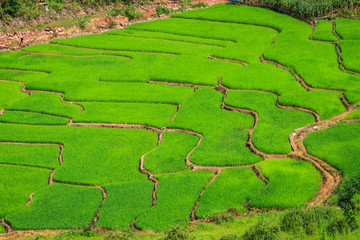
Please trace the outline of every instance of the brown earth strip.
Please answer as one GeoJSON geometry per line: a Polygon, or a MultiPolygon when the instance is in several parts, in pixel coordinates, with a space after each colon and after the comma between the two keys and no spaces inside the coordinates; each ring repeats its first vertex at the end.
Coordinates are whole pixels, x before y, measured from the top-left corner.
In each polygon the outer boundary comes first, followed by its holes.
{"type": "Polygon", "coordinates": [[[33,198],[34,193],[31,193],[29,196],[29,200],[27,204],[26,204],[24,208],[26,208],[31,202],[33,198]]]}
{"type": "MultiPolygon", "coordinates": [[[[178,104],[177,109],[170,122],[171,124],[173,122],[175,118],[181,107],[181,105],[179,105],[178,104]]],[[[0,113],[0,115],[1,115],[1,114],[0,113]]]]}
{"type": "Polygon", "coordinates": [[[150,51],[132,50],[113,50],[103,49],[84,47],[80,47],[63,44],[55,43],[57,44],[53,43],[51,44],[54,45],[63,46],[76,49],[90,50],[95,51],[103,51],[112,52],[116,52],[123,53],[121,52],[128,53],[137,53],[154,54],[159,54],[176,56],[180,56],[182,54],[176,53],[163,52],[157,51],[159,52],[154,51],[150,51]]]}
{"type": "Polygon", "coordinates": [[[193,208],[191,213],[190,216],[191,221],[195,221],[196,219],[196,210],[201,199],[201,197],[205,191],[217,177],[221,171],[222,170],[215,172],[213,177],[212,178],[203,189],[198,198],[196,202],[194,207],[193,208]]]}
{"type": "Polygon", "coordinates": [[[218,60],[230,62],[242,64],[242,65],[246,66],[249,64],[243,61],[231,59],[227,59],[213,56],[208,56],[207,58],[209,59],[218,60]]]}
{"type": "Polygon", "coordinates": [[[279,103],[280,95],[277,95],[277,98],[276,105],[278,108],[287,109],[293,109],[309,113],[313,115],[315,118],[317,123],[318,122],[321,120],[321,119],[319,115],[314,111],[304,108],[298,107],[291,107],[282,105],[279,103]]]}
{"type": "Polygon", "coordinates": [[[29,52],[28,54],[21,57],[19,58],[22,58],[33,55],[49,56],[53,56],[70,57],[84,58],[95,57],[116,57],[123,58],[131,60],[133,59],[130,57],[118,55],[108,55],[104,54],[100,55],[79,55],[61,54],[43,53],[29,52]]]}
{"type": "Polygon", "coordinates": [[[2,219],[0,220],[2,225],[4,226],[6,233],[9,233],[13,231],[12,227],[7,223],[6,223],[5,219],[2,219]]]}
{"type": "Polygon", "coordinates": [[[99,214],[106,199],[107,195],[105,189],[101,186],[97,186],[94,188],[98,188],[100,189],[102,193],[103,199],[98,209],[94,218],[91,223],[91,228],[94,228],[96,223],[98,220],[99,214]]]}

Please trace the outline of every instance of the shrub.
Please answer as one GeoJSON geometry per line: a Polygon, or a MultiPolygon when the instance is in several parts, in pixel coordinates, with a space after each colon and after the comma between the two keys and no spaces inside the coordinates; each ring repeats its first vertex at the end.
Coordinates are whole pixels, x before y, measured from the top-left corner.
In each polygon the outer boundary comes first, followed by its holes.
{"type": "Polygon", "coordinates": [[[225,234],[227,235],[223,235],[220,239],[221,240],[239,240],[242,238],[236,234],[225,234]]]}
{"type": "Polygon", "coordinates": [[[156,12],[158,16],[162,15],[163,14],[169,14],[171,13],[171,9],[167,8],[166,6],[158,5],[156,8],[156,12]]]}
{"type": "Polygon", "coordinates": [[[135,234],[132,230],[128,229],[116,229],[115,227],[115,230],[111,232],[110,232],[105,236],[104,240],[127,240],[135,238],[135,234]]]}
{"type": "Polygon", "coordinates": [[[164,240],[186,240],[193,239],[189,234],[184,228],[184,227],[177,225],[176,225],[169,231],[168,231],[167,235],[164,240]]]}
{"type": "Polygon", "coordinates": [[[358,228],[358,224],[355,218],[356,210],[356,205],[354,201],[353,202],[354,196],[358,193],[360,193],[360,175],[357,175],[352,178],[346,178],[343,180],[343,184],[341,186],[338,190],[338,204],[339,206],[343,211],[344,216],[347,222],[351,229],[352,230],[354,230],[358,228]]]}
{"type": "Polygon", "coordinates": [[[89,20],[90,19],[86,16],[81,16],[83,17],[79,17],[78,20],[78,25],[81,29],[85,29],[88,24],[89,20]]]}
{"type": "Polygon", "coordinates": [[[220,224],[224,223],[225,222],[233,222],[235,218],[234,217],[231,213],[227,212],[222,213],[216,214],[214,215],[209,217],[209,220],[213,222],[214,222],[219,225],[220,224]]]}
{"type": "Polygon", "coordinates": [[[244,240],[271,240],[278,239],[279,226],[273,226],[266,220],[262,218],[261,218],[254,227],[249,228],[242,237],[243,237],[244,240]]]}

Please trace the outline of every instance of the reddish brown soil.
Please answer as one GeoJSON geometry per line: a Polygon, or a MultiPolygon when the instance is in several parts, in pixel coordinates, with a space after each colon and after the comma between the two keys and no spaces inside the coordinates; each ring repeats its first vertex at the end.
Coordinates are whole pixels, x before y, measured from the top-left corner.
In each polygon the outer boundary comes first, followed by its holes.
{"type": "MultiPolygon", "coordinates": [[[[114,29],[112,23],[115,22],[118,28],[122,28],[132,23],[148,21],[166,18],[171,15],[154,16],[156,13],[156,4],[139,6],[138,10],[144,14],[144,18],[140,20],[136,20],[129,22],[127,18],[121,16],[109,19],[108,17],[100,17],[92,19],[85,31],[75,27],[66,30],[64,27],[47,28],[38,30],[33,30],[31,31],[27,30],[10,33],[0,34],[0,50],[12,50],[40,43],[49,43],[51,39],[70,37],[89,34],[98,33],[108,30],[114,29]],[[20,37],[24,36],[24,42],[21,46],[20,37]]],[[[177,1],[166,0],[161,3],[169,8],[176,9],[181,8],[177,1]]],[[[221,3],[226,3],[226,0],[201,0],[199,1],[208,3],[210,6],[221,3]]],[[[196,4],[198,1],[194,1],[196,4]]]]}

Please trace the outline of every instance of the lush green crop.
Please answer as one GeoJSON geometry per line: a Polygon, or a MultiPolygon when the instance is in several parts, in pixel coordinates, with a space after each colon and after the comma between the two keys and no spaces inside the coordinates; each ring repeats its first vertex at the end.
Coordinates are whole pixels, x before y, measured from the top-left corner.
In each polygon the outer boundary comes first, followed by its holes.
{"type": "Polygon", "coordinates": [[[229,209],[236,209],[242,212],[246,212],[247,210],[244,206],[250,199],[260,193],[266,184],[256,177],[256,175],[251,168],[243,168],[239,169],[235,168],[233,169],[224,169],[211,184],[202,195],[196,211],[196,217],[200,219],[206,216],[214,215],[229,209]]]}
{"type": "Polygon", "coordinates": [[[360,119],[360,110],[356,110],[358,111],[355,111],[351,113],[347,116],[347,119],[360,119]]]}
{"type": "Polygon", "coordinates": [[[335,24],[336,22],[336,31],[342,38],[347,40],[350,39],[355,39],[360,40],[360,20],[348,19],[341,18],[337,18],[335,24]]]}
{"type": "Polygon", "coordinates": [[[9,164],[29,166],[42,167],[56,169],[59,165],[59,159],[60,147],[53,145],[43,145],[21,144],[23,145],[17,144],[0,144],[0,162],[9,164]]]}
{"type": "Polygon", "coordinates": [[[3,226],[1,224],[0,226],[0,234],[5,233],[5,230],[3,226]]]}
{"type": "Polygon", "coordinates": [[[246,145],[250,128],[253,126],[254,120],[252,116],[244,113],[228,111],[220,108],[222,102],[223,94],[213,89],[205,88],[199,88],[196,93],[185,102],[182,106],[174,121],[169,128],[179,128],[194,131],[204,135],[201,143],[190,156],[190,160],[194,163],[199,165],[216,166],[224,166],[249,164],[257,162],[261,160],[259,156],[252,153],[246,145]]]}
{"type": "Polygon", "coordinates": [[[97,185],[108,183],[138,180],[145,180],[147,175],[141,174],[138,170],[141,156],[157,145],[157,134],[145,130],[129,129],[122,129],[87,127],[51,126],[27,126],[8,124],[0,124],[0,142],[21,142],[60,143],[64,145],[63,160],[63,165],[56,170],[54,177],[55,180],[61,182],[97,185]]]}
{"type": "Polygon", "coordinates": [[[340,46],[342,53],[341,58],[342,56],[344,66],[346,69],[358,72],[360,72],[360,64],[358,60],[360,57],[360,53],[358,50],[360,47],[360,40],[341,40],[340,42],[340,46]]]}
{"type": "Polygon", "coordinates": [[[34,194],[34,198],[28,207],[22,209],[22,210],[7,216],[6,219],[14,229],[73,229],[80,228],[84,226],[89,226],[102,200],[101,190],[97,188],[75,186],[59,184],[51,184],[50,186],[34,194]]]}
{"type": "MultiPolygon", "coordinates": [[[[342,99],[343,91],[350,104],[360,100],[360,77],[343,70],[336,44],[311,40],[312,26],[287,15],[249,6],[224,4],[205,9],[183,12],[166,19],[129,25],[126,29],[120,29],[101,34],[54,40],[51,44],[37,45],[20,50],[0,53],[0,197],[0,218],[4,217],[15,229],[78,228],[91,223],[103,200],[100,189],[93,186],[103,186],[107,194],[95,226],[110,228],[117,226],[128,227],[135,222],[137,228],[160,231],[169,229],[176,224],[187,226],[197,203],[196,217],[200,218],[233,208],[245,213],[244,204],[260,208],[286,208],[303,206],[313,198],[321,185],[321,175],[311,163],[292,159],[264,159],[249,149],[249,133],[253,130],[253,144],[260,150],[267,153],[288,154],[291,150],[289,136],[294,130],[315,122],[308,109],[323,120],[345,112],[346,101],[342,99]],[[213,171],[192,171],[185,161],[187,156],[197,170],[203,168],[221,172],[208,187],[213,171]],[[258,112],[258,124],[254,130],[255,117],[245,112],[249,109],[258,112]],[[157,127],[157,131],[140,129],[132,124],[157,127]],[[55,183],[47,187],[52,168],[56,170],[51,178],[55,183]],[[32,202],[25,208],[30,193],[35,193],[32,202]],[[155,203],[152,207],[154,185],[157,186],[155,203]],[[260,169],[260,173],[251,170],[253,163],[260,169]],[[234,106],[237,110],[231,111],[224,105],[234,106]],[[64,148],[60,157],[59,144],[64,148]],[[144,170],[141,164],[144,155],[144,170]],[[153,176],[159,181],[154,184],[153,176]],[[268,181],[262,181],[262,174],[268,181]]],[[[357,172],[358,123],[345,124],[310,135],[305,141],[310,153],[325,160],[348,176],[357,172]]],[[[358,20],[338,19],[335,28],[343,38],[340,42],[344,67],[350,70],[360,71],[357,31],[358,20]]],[[[337,42],[330,22],[319,21],[313,36],[314,40],[337,42]]],[[[360,118],[358,111],[349,115],[348,119],[360,118]]]]}
{"type": "Polygon", "coordinates": [[[142,181],[138,182],[131,182],[112,184],[104,186],[107,194],[107,197],[101,210],[97,224],[97,226],[103,226],[101,227],[111,228],[115,226],[122,228],[129,227],[135,220],[138,217],[149,210],[150,210],[152,204],[152,200],[151,195],[153,191],[154,186],[152,182],[148,181],[142,181]]]}
{"type": "Polygon", "coordinates": [[[80,103],[84,108],[84,112],[78,115],[73,118],[74,122],[95,122],[129,124],[141,124],[151,126],[160,127],[158,128],[164,127],[170,124],[171,119],[176,111],[177,107],[172,105],[160,104],[132,103],[97,103],[86,102],[80,103]]]}
{"type": "Polygon", "coordinates": [[[253,110],[258,113],[259,117],[258,124],[253,133],[253,144],[261,151],[268,153],[286,154],[292,151],[289,141],[289,135],[296,129],[314,122],[314,118],[311,114],[297,110],[291,109],[281,109],[276,106],[277,96],[270,93],[251,91],[229,91],[225,103],[236,108],[253,110]]]}
{"type": "Polygon", "coordinates": [[[170,174],[155,176],[159,180],[157,192],[157,203],[151,210],[141,215],[136,222],[136,227],[143,229],[152,229],[158,231],[169,230],[173,225],[177,224],[187,226],[190,221],[190,215],[201,192],[213,175],[213,173],[209,171],[196,171],[194,172],[186,172],[174,174],[170,174]]]}
{"type": "Polygon", "coordinates": [[[219,40],[197,37],[187,36],[185,35],[169,33],[159,32],[152,31],[148,29],[144,30],[130,30],[128,27],[127,29],[121,30],[116,30],[105,32],[104,34],[114,35],[129,36],[137,37],[142,38],[159,39],[173,41],[186,42],[198,44],[203,45],[212,45],[216,46],[225,47],[230,44],[232,44],[233,43],[225,40],[219,40]]]}
{"type": "Polygon", "coordinates": [[[0,117],[0,122],[7,123],[29,124],[32,125],[65,125],[69,123],[68,119],[58,117],[50,115],[45,115],[36,113],[21,111],[7,111],[2,115],[0,117]]]}
{"type": "Polygon", "coordinates": [[[188,153],[195,147],[199,140],[197,136],[181,132],[165,132],[160,146],[146,156],[145,159],[144,167],[148,170],[153,173],[158,173],[175,172],[185,170],[190,170],[190,167],[185,164],[185,159],[188,153]]]}
{"type": "Polygon", "coordinates": [[[330,128],[323,131],[316,132],[309,135],[305,140],[305,144],[307,148],[309,153],[320,158],[324,160],[342,172],[346,176],[352,177],[355,174],[359,174],[359,149],[358,145],[360,140],[360,123],[349,123],[347,124],[341,124],[330,128]]]}
{"type": "Polygon", "coordinates": [[[34,168],[18,166],[11,166],[0,164],[0,196],[1,194],[0,203],[0,218],[3,218],[9,214],[13,213],[22,209],[29,200],[29,196],[30,194],[47,186],[49,178],[51,171],[46,169],[34,168]]]}
{"type": "Polygon", "coordinates": [[[329,41],[336,42],[338,41],[337,37],[333,34],[333,25],[332,23],[328,21],[323,20],[321,21],[317,21],[316,24],[316,29],[312,37],[313,37],[314,40],[329,41]]]}
{"type": "Polygon", "coordinates": [[[269,184],[265,188],[263,192],[250,200],[250,205],[255,207],[264,208],[286,208],[303,206],[315,196],[321,184],[321,175],[310,162],[291,160],[293,159],[270,159],[257,164],[265,177],[269,180],[269,184]]]}

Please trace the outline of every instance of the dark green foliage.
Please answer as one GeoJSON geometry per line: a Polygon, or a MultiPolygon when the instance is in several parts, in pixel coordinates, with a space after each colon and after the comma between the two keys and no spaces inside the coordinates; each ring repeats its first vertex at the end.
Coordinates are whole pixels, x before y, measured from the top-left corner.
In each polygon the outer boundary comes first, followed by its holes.
{"type": "Polygon", "coordinates": [[[340,8],[353,8],[360,5],[360,0],[322,0],[318,1],[308,0],[290,0],[286,1],[272,0],[264,0],[263,3],[265,6],[272,7],[282,8],[287,10],[302,18],[306,18],[324,16],[330,12],[340,8]]]}
{"type": "Polygon", "coordinates": [[[243,237],[244,240],[274,240],[278,238],[278,234],[279,228],[278,226],[272,226],[270,222],[266,220],[261,218],[256,224],[255,226],[247,230],[243,237]]]}
{"type": "Polygon", "coordinates": [[[216,214],[209,217],[209,220],[215,222],[217,224],[221,224],[227,222],[233,222],[235,218],[231,213],[227,212],[223,212],[223,213],[216,214]]]}
{"type": "MultiPolygon", "coordinates": [[[[345,217],[347,222],[352,230],[354,230],[358,228],[359,227],[357,222],[356,221],[355,217],[356,213],[356,206],[353,200],[355,194],[359,194],[360,192],[360,175],[356,175],[352,178],[346,178],[344,179],[342,184],[338,191],[339,198],[338,199],[338,204],[343,211],[345,217]]],[[[332,227],[334,227],[337,225],[334,222],[335,226],[332,227]]]]}
{"type": "Polygon", "coordinates": [[[185,229],[184,227],[177,225],[175,225],[172,229],[168,231],[167,236],[163,239],[166,240],[188,240],[192,239],[189,234],[185,229]]]}
{"type": "Polygon", "coordinates": [[[225,234],[227,235],[223,235],[220,239],[221,240],[238,240],[242,239],[241,237],[236,234],[225,234]]]}
{"type": "Polygon", "coordinates": [[[109,232],[104,238],[104,240],[125,240],[134,239],[136,237],[134,232],[131,230],[127,228],[123,229],[115,229],[115,231],[109,232]]]}
{"type": "Polygon", "coordinates": [[[162,15],[163,14],[167,14],[171,13],[171,9],[167,8],[167,7],[162,5],[158,5],[156,8],[156,12],[158,16],[162,15]]]}
{"type": "Polygon", "coordinates": [[[327,207],[313,207],[306,210],[297,209],[289,212],[285,213],[281,220],[280,225],[282,231],[295,233],[304,232],[308,235],[313,235],[317,233],[324,236],[327,235],[334,235],[334,234],[347,232],[349,227],[345,220],[344,216],[341,213],[341,211],[335,208],[327,207]]]}

